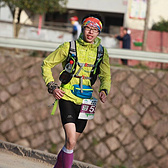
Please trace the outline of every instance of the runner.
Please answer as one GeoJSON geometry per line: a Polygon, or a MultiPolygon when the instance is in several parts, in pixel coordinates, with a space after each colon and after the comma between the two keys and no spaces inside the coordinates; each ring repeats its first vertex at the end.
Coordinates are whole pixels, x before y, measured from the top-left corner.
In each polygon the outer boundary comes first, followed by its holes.
{"type": "Polygon", "coordinates": [[[108,94],[110,90],[111,84],[111,78],[109,61],[109,57],[106,49],[100,45],[101,41],[100,38],[97,37],[101,31],[103,22],[99,14],[97,14],[88,15],[82,19],[82,32],[76,42],[66,42],[61,45],[52,53],[48,57],[44,59],[42,67],[42,73],[44,81],[48,88],[49,93],[53,94],[53,95],[56,100],[54,107],[59,99],[59,105],[61,118],[66,138],[64,147],[60,151],[58,155],[56,164],[55,164],[54,168],[71,168],[73,161],[73,150],[79,137],[84,130],[86,126],[88,119],[93,119],[94,112],[96,105],[97,100],[94,98],[92,96],[93,89],[90,87],[95,83],[98,74],[100,80],[99,97],[102,103],[105,103],[108,94]],[[61,63],[62,63],[64,69],[61,73],[59,78],[61,82],[61,86],[58,86],[54,81],[51,70],[52,68],[61,63]]]}
{"type": "Polygon", "coordinates": [[[78,21],[78,17],[76,16],[74,16],[70,18],[71,23],[73,26],[72,37],[73,35],[73,40],[77,40],[81,32],[81,26],[78,21]]]}

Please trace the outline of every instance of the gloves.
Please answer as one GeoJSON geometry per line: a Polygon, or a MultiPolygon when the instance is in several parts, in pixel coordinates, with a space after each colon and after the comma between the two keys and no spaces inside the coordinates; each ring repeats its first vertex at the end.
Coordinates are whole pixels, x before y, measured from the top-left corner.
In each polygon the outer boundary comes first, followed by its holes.
{"type": "Polygon", "coordinates": [[[58,84],[56,84],[56,83],[52,81],[53,82],[49,82],[47,85],[49,94],[50,93],[51,94],[53,94],[53,91],[58,88],[59,88],[58,84]]]}

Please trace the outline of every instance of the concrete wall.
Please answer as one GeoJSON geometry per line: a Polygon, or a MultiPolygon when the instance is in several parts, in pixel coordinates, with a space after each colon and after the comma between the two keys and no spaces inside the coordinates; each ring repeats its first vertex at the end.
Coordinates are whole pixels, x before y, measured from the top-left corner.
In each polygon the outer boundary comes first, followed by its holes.
{"type": "MultiPolygon", "coordinates": [[[[107,102],[103,104],[99,102],[96,111],[94,120],[89,121],[84,133],[80,138],[76,147],[74,156],[76,160],[82,161],[107,168],[113,168],[111,166],[123,164],[129,168],[136,168],[140,167],[147,168],[164,168],[168,167],[168,109],[168,75],[167,71],[160,71],[111,67],[112,77],[112,84],[110,93],[107,102]]],[[[57,153],[64,144],[64,135],[60,119],[59,108],[54,116],[49,115],[52,109],[47,106],[54,102],[53,96],[48,94],[47,89],[42,79],[40,67],[43,59],[39,57],[30,57],[30,51],[21,50],[18,54],[12,49],[5,50],[1,48],[0,53],[0,139],[6,141],[41,150],[57,153]]],[[[53,68],[54,79],[58,77],[61,67],[53,68]]],[[[99,82],[94,85],[94,96],[99,97],[97,92],[99,82]]],[[[38,53],[42,55],[43,53],[38,53]]]]}
{"type": "MultiPolygon", "coordinates": [[[[0,21],[3,21],[13,23],[13,17],[11,12],[8,6],[4,6],[0,8],[0,21]]],[[[21,18],[20,23],[25,24],[32,25],[32,21],[29,19],[28,18],[28,14],[24,11],[22,11],[21,16],[21,18]]],[[[0,4],[3,4],[1,1],[0,4]]]]}
{"type": "MultiPolygon", "coordinates": [[[[18,38],[25,39],[36,40],[52,42],[62,43],[66,41],[70,41],[73,40],[71,32],[72,28],[70,28],[66,30],[65,29],[63,30],[57,29],[53,30],[53,29],[42,28],[39,35],[38,34],[38,28],[36,27],[25,26],[21,27],[18,38]]],[[[0,22],[0,36],[3,37],[14,37],[13,29],[13,25],[10,23],[0,22]]],[[[118,41],[113,38],[112,38],[107,35],[106,36],[101,35],[99,36],[102,40],[102,43],[105,47],[110,48],[118,48],[119,46],[118,41]]]]}
{"type": "MultiPolygon", "coordinates": [[[[147,42],[147,51],[153,52],[168,53],[168,42],[167,44],[168,38],[168,32],[151,31],[148,31],[147,42]]],[[[134,45],[134,41],[137,41],[139,39],[141,41],[143,41],[143,31],[139,30],[131,29],[131,36],[132,40],[131,47],[132,50],[141,50],[141,47],[138,47],[134,45]]]]}
{"type": "MultiPolygon", "coordinates": [[[[133,19],[129,18],[130,12],[130,8],[132,0],[91,0],[93,1],[85,0],[86,1],[80,0],[68,0],[67,7],[68,10],[72,10],[70,11],[72,12],[76,10],[92,11],[101,12],[120,13],[125,14],[124,22],[124,26],[126,26],[130,28],[135,29],[143,30],[144,28],[144,20],[137,19],[133,19]]],[[[161,16],[162,17],[167,20],[168,18],[167,11],[168,1],[166,0],[151,0],[150,13],[149,26],[148,24],[149,29],[151,28],[153,24],[159,21],[160,21],[161,16]]],[[[8,7],[3,7],[5,8],[0,8],[0,20],[4,21],[8,21],[12,22],[13,19],[8,7]]],[[[27,14],[25,13],[24,12],[22,17],[24,17],[25,18],[27,14]]],[[[32,21],[29,21],[29,25],[31,22],[32,21]]]]}
{"type": "MultiPolygon", "coordinates": [[[[0,10],[0,19],[1,21],[5,21],[12,22],[13,20],[12,14],[11,13],[9,7],[1,7],[0,10]]],[[[0,2],[0,5],[2,5],[2,2],[0,2]]]]}
{"type": "MultiPolygon", "coordinates": [[[[160,53],[168,53],[168,42],[167,44],[168,38],[168,33],[166,32],[153,31],[149,30],[148,32],[147,39],[147,46],[146,51],[160,53]]],[[[143,41],[143,31],[141,30],[134,29],[130,29],[131,31],[131,50],[142,50],[142,47],[140,46],[135,46],[134,43],[136,41],[143,41]]],[[[146,66],[151,68],[168,69],[168,65],[167,63],[151,62],[145,62],[134,60],[128,60],[128,65],[137,65],[141,63],[142,64],[146,66]]],[[[122,48],[122,42],[120,42],[120,48],[122,48]]],[[[120,28],[121,33],[122,35],[122,32],[123,28],[120,28]]]]}
{"type": "MultiPolygon", "coordinates": [[[[165,19],[166,20],[168,20],[167,10],[168,2],[168,1],[164,0],[158,0],[160,1],[155,0],[151,0],[150,13],[150,15],[148,27],[150,30],[153,24],[158,22],[158,20],[159,22],[161,17],[165,19]]],[[[130,9],[132,0],[128,0],[127,13],[126,11],[125,20],[125,26],[126,26],[133,29],[143,30],[144,28],[144,20],[142,19],[133,19],[129,17],[130,13],[130,9]]]]}
{"type": "Polygon", "coordinates": [[[87,10],[89,11],[104,12],[118,13],[122,13],[124,14],[126,10],[127,6],[124,4],[124,0],[116,0],[118,1],[114,0],[91,0],[93,1],[88,0],[82,1],[84,0],[68,0],[67,7],[69,9],[87,10]]]}

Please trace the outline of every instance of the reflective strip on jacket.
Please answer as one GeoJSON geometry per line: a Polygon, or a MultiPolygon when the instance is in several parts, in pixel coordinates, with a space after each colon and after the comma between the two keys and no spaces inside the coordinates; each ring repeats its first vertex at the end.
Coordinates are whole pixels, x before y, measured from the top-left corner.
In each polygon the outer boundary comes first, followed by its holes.
{"type": "MultiPolygon", "coordinates": [[[[45,58],[41,67],[42,69],[42,75],[46,85],[50,82],[54,80],[51,69],[55,66],[61,63],[62,63],[63,68],[65,66],[67,57],[69,52],[69,46],[70,46],[69,42],[66,42],[61,45],[53,52],[47,57],[45,58]]],[[[83,34],[81,34],[79,38],[76,42],[77,57],[79,63],[83,63],[94,64],[95,61],[97,56],[97,48],[99,45],[101,41],[102,40],[97,37],[94,44],[88,43],[87,43],[81,38],[83,34]]],[[[110,70],[109,57],[106,49],[104,47],[104,54],[103,59],[100,65],[100,72],[99,76],[100,82],[100,86],[99,91],[103,89],[106,89],[108,93],[109,93],[111,85],[111,75],[110,70]]],[[[73,102],[76,104],[80,104],[82,103],[82,99],[77,97],[71,93],[71,91],[67,89],[63,88],[61,88],[65,93],[65,94],[62,98],[73,102]]],[[[92,68],[93,67],[83,67],[83,70],[80,71],[79,76],[90,76],[90,72],[92,68]]],[[[79,84],[80,80],[81,79],[73,77],[69,83],[72,85],[77,84],[79,84]]],[[[84,79],[83,81],[83,85],[91,86],[90,81],[89,79],[88,79],[84,79]]],[[[78,71],[79,67],[78,65],[77,65],[75,74],[78,71]]]]}

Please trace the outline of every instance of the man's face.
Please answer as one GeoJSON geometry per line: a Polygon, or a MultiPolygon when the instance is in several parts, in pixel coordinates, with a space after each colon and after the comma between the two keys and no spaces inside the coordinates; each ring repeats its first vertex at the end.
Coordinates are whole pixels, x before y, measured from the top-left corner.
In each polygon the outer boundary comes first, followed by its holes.
{"type": "Polygon", "coordinates": [[[85,26],[83,32],[83,37],[85,42],[92,43],[93,44],[95,40],[99,33],[98,28],[93,27],[89,26],[85,26]]]}
{"type": "Polygon", "coordinates": [[[127,34],[127,30],[123,29],[123,34],[126,35],[127,34]]]}
{"type": "Polygon", "coordinates": [[[71,21],[71,24],[74,25],[76,21],[71,21]]]}

